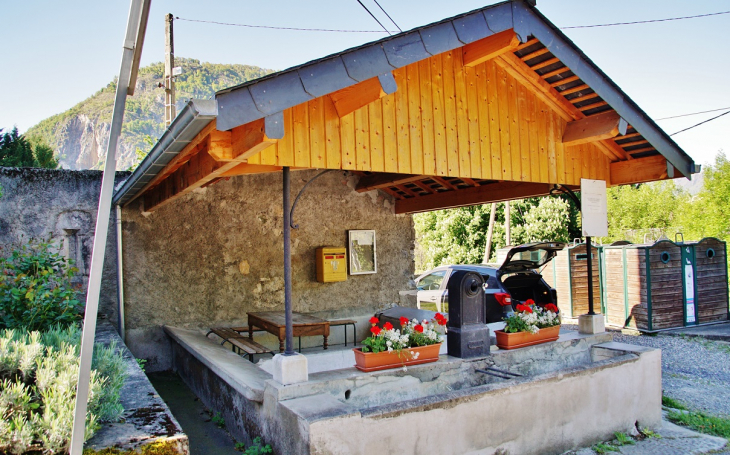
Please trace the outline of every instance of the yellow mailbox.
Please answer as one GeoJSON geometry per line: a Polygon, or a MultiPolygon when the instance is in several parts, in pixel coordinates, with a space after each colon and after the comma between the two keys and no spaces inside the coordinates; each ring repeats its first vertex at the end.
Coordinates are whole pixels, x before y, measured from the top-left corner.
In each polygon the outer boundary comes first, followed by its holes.
{"type": "Polygon", "coordinates": [[[330,282],[345,281],[347,278],[346,247],[321,247],[316,249],[316,259],[317,281],[325,283],[330,282]]]}

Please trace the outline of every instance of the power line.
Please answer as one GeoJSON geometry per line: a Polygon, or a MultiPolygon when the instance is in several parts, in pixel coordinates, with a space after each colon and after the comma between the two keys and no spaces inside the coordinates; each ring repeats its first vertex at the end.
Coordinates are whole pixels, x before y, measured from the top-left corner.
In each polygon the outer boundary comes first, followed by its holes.
{"type": "MultiPolygon", "coordinates": [[[[298,31],[319,32],[361,33],[381,33],[385,32],[389,34],[394,31],[387,30],[383,25],[361,1],[357,0],[360,4],[376,21],[384,30],[358,30],[336,29],[312,28],[289,27],[247,24],[230,23],[215,21],[192,19],[177,17],[174,19],[191,22],[204,23],[218,25],[233,26],[251,28],[298,31]]],[[[688,19],[699,18],[726,14],[730,14],[730,11],[723,11],[719,12],[699,15],[630,22],[587,25],[560,27],[562,29],[591,28],[651,23],[688,19]]],[[[377,0],[373,0],[400,31],[403,31],[378,2],[377,0]]]]}
{"type": "Polygon", "coordinates": [[[694,128],[701,125],[709,122],[716,119],[728,114],[730,114],[730,110],[727,111],[719,115],[699,123],[684,129],[676,132],[672,134],[669,136],[673,136],[680,133],[694,128]]]}
{"type": "Polygon", "coordinates": [[[383,30],[356,30],[334,29],[304,28],[272,26],[263,25],[241,24],[214,21],[190,19],[178,17],[174,17],[177,20],[192,22],[205,23],[217,25],[234,26],[240,27],[255,28],[281,30],[303,31],[320,32],[331,32],[354,33],[383,33],[383,30]]]}
{"type": "Polygon", "coordinates": [[[671,119],[684,117],[707,113],[719,111],[730,109],[730,107],[723,107],[725,108],[721,108],[703,111],[691,113],[684,114],[673,116],[656,119],[654,120],[657,121],[671,119]]]}
{"type": "Polygon", "coordinates": [[[559,28],[563,29],[591,28],[598,27],[603,27],[625,25],[629,25],[650,23],[681,20],[697,18],[728,14],[730,13],[730,11],[723,11],[721,12],[711,13],[699,15],[658,19],[640,21],[626,22],[603,24],[585,25],[562,27],[559,28]]]}
{"type": "Polygon", "coordinates": [[[392,18],[384,9],[377,0],[373,0],[376,4],[381,10],[398,29],[401,33],[403,31],[398,25],[392,18]]]}
{"type": "Polygon", "coordinates": [[[390,36],[392,34],[391,33],[377,18],[362,2],[361,0],[356,0],[369,14],[390,36]]]}

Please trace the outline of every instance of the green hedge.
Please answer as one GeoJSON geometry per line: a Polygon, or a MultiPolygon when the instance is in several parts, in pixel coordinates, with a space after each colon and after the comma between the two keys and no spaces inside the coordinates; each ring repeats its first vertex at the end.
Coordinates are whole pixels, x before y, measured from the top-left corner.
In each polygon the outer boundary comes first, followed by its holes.
{"type": "MultiPolygon", "coordinates": [[[[57,327],[44,332],[33,331],[28,333],[20,330],[0,330],[0,453],[14,454],[31,453],[58,454],[67,452],[72,430],[79,362],[81,330],[74,325],[66,328],[57,327]]],[[[123,409],[119,401],[119,393],[126,377],[124,359],[116,351],[115,344],[107,347],[97,344],[94,350],[86,426],[85,439],[90,438],[102,422],[115,421],[121,417],[123,409]]]]}

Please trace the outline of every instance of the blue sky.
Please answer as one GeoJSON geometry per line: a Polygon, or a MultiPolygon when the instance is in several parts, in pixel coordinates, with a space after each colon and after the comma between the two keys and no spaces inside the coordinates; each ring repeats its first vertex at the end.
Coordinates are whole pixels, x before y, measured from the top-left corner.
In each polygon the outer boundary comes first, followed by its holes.
{"type": "MultiPolygon", "coordinates": [[[[3,4],[4,23],[0,30],[0,41],[5,45],[0,76],[0,129],[17,125],[21,132],[43,119],[67,109],[96,92],[118,74],[129,0],[75,1],[26,0],[3,4]]],[[[730,106],[730,63],[723,31],[730,29],[730,14],[711,17],[649,24],[565,30],[566,34],[654,119],[730,106]]],[[[323,33],[257,29],[175,21],[175,55],[217,63],[243,63],[279,70],[382,37],[385,33],[323,33]]],[[[153,0],[142,60],[143,65],[164,59],[163,17],[167,12],[181,18],[287,27],[380,30],[378,25],[355,0],[270,0],[262,3],[248,0],[153,0]]],[[[615,0],[607,1],[565,0],[538,0],[538,9],[559,27],[644,20],[711,13],[730,10],[728,0],[615,0]]],[[[492,3],[473,0],[378,0],[404,31],[492,3]]],[[[719,149],[730,153],[730,115],[673,137],[697,163],[711,163],[719,149]]],[[[658,122],[669,134],[723,112],[717,112],[658,122]]],[[[372,0],[362,0],[386,25],[390,24],[372,0]]]]}

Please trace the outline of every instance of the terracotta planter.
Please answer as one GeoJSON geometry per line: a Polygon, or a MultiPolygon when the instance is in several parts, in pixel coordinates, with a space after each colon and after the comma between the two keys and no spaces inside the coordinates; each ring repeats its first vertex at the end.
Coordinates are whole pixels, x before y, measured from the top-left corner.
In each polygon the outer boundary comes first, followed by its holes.
{"type": "Polygon", "coordinates": [[[395,352],[363,353],[360,347],[353,349],[355,356],[356,363],[355,367],[362,371],[368,372],[419,364],[434,362],[438,360],[441,343],[426,346],[410,348],[402,350],[400,356],[395,352]],[[413,359],[409,352],[418,353],[417,359],[413,359]]]}
{"type": "Polygon", "coordinates": [[[535,334],[528,332],[508,333],[501,330],[495,331],[498,348],[508,350],[557,340],[559,336],[560,325],[541,329],[535,334]]]}

